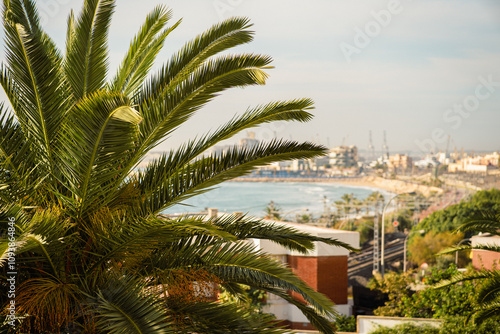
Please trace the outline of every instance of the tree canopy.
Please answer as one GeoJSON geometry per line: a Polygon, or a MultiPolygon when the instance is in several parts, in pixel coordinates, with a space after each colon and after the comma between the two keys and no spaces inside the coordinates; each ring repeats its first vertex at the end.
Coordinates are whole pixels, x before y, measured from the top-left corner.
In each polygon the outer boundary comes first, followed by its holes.
{"type": "MultiPolygon", "coordinates": [[[[412,229],[416,231],[421,230],[437,232],[455,231],[462,224],[471,217],[479,215],[480,213],[489,211],[500,212],[500,190],[496,189],[491,189],[477,192],[468,199],[464,200],[457,204],[449,206],[448,208],[434,212],[423,220],[412,229]]],[[[467,233],[465,237],[470,237],[472,233],[467,233]]]]}

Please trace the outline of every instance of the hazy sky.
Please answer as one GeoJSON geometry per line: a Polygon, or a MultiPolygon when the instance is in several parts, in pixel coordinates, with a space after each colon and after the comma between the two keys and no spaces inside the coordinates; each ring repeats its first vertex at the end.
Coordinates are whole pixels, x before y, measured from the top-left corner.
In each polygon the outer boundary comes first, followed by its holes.
{"type": "MultiPolygon", "coordinates": [[[[269,71],[270,77],[267,86],[233,90],[223,94],[184,126],[183,130],[163,144],[162,148],[178,145],[190,136],[207,132],[249,107],[275,100],[308,97],[316,101],[315,120],[305,124],[284,124],[270,125],[255,131],[258,139],[268,139],[274,136],[304,140],[312,140],[332,146],[345,142],[366,150],[368,143],[368,134],[371,129],[375,148],[381,149],[384,129],[390,150],[415,153],[435,147],[445,150],[448,134],[451,138],[450,149],[500,150],[500,2],[492,0],[353,1],[325,0],[182,0],[161,1],[153,0],[119,0],[110,33],[111,75],[115,71],[133,36],[149,11],[162,2],[174,10],[174,19],[183,18],[183,22],[169,37],[159,60],[164,61],[185,42],[217,22],[232,16],[247,16],[254,24],[255,42],[235,50],[269,54],[274,58],[275,69],[269,71]]],[[[79,11],[83,0],[39,0],[38,4],[48,32],[62,47],[68,13],[71,8],[79,11]]]]}

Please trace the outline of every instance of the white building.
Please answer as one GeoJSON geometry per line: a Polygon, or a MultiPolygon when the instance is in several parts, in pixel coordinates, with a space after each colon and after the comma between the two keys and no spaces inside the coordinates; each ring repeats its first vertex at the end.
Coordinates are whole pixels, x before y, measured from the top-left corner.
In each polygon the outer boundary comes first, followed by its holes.
{"type": "MultiPolygon", "coordinates": [[[[288,265],[300,277],[313,288],[330,298],[335,303],[338,313],[346,315],[352,315],[352,306],[348,302],[348,278],[347,271],[349,251],[343,248],[316,242],[314,250],[305,255],[295,251],[291,251],[269,240],[254,239],[253,243],[262,250],[288,265]]],[[[265,311],[276,315],[278,320],[296,330],[310,330],[314,328],[298,308],[277,296],[269,296],[265,311]]],[[[276,223],[289,225],[301,231],[315,236],[336,239],[359,249],[359,233],[355,232],[323,228],[306,225],[281,222],[276,223]]]]}

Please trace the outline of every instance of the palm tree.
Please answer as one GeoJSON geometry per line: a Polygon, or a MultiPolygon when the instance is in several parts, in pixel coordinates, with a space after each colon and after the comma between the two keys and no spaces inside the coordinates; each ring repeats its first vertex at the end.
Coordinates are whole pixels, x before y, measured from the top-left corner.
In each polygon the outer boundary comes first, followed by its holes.
{"type": "MultiPolygon", "coordinates": [[[[143,169],[136,169],[148,152],[174,134],[181,125],[220,93],[230,88],[265,84],[271,57],[254,54],[226,54],[227,50],[253,40],[247,18],[233,18],[216,25],[186,44],[153,76],[149,72],[167,36],[178,26],[179,21],[170,25],[171,12],[160,5],[151,12],[133,40],[116,74],[108,79],[108,31],[115,4],[114,0],[86,0],[79,15],[69,16],[65,53],[61,52],[40,25],[34,0],[4,0],[3,21],[5,31],[6,59],[0,70],[0,82],[10,102],[0,107],[0,231],[15,230],[15,234],[1,233],[0,238],[0,275],[3,283],[13,269],[17,269],[15,301],[17,318],[5,317],[25,332],[146,333],[196,332],[201,333],[280,333],[269,316],[252,314],[236,303],[220,303],[215,300],[218,291],[224,291],[243,301],[248,288],[257,289],[278,295],[298,307],[321,332],[332,333],[330,319],[335,313],[329,300],[309,287],[286,267],[244,241],[249,238],[265,238],[289,248],[304,252],[312,248],[316,240],[338,246],[349,247],[335,240],[313,237],[291,228],[267,224],[249,217],[225,216],[208,220],[204,217],[165,218],[160,215],[163,210],[209,190],[227,180],[249,173],[254,167],[288,159],[311,158],[325,153],[327,148],[309,143],[276,140],[251,148],[233,148],[223,154],[206,155],[206,150],[244,130],[274,121],[308,121],[313,103],[308,99],[273,102],[250,109],[215,130],[166,153],[143,169]],[[292,298],[288,291],[296,292],[305,302],[292,298]],[[14,250],[15,262],[9,260],[14,250]]],[[[4,316],[11,299],[3,294],[0,301],[4,316]]]]}
{"type": "Polygon", "coordinates": [[[373,191],[365,200],[366,204],[370,206],[373,206],[376,212],[378,212],[379,208],[383,208],[384,204],[384,200],[385,200],[383,196],[380,192],[376,191],[373,191]]]}
{"type": "Polygon", "coordinates": [[[350,214],[352,209],[352,205],[355,205],[355,200],[354,194],[346,194],[348,193],[341,195],[341,200],[335,201],[335,203],[337,207],[338,212],[343,212],[344,216],[344,222],[342,225],[347,222],[350,223],[349,214],[350,214]]]}
{"type": "MultiPolygon", "coordinates": [[[[497,268],[492,270],[488,270],[484,269],[457,274],[449,280],[444,281],[436,286],[439,288],[466,281],[475,281],[479,283],[478,293],[476,297],[476,306],[473,317],[473,321],[480,323],[487,319],[493,318],[500,319],[500,269],[497,268]]],[[[471,218],[459,227],[458,231],[463,232],[488,233],[494,236],[500,236],[500,214],[492,212],[484,212],[479,215],[471,218]]],[[[496,252],[500,253],[500,246],[496,245],[476,245],[473,247],[470,245],[460,245],[460,242],[456,247],[448,249],[439,254],[453,254],[458,251],[475,249],[496,252]]]]}

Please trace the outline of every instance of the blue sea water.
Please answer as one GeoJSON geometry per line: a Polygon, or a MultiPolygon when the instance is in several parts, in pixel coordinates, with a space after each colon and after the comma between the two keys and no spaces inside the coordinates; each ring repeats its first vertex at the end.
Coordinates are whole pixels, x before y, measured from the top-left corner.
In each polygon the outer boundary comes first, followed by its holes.
{"type": "Polygon", "coordinates": [[[164,211],[164,213],[182,213],[203,211],[207,208],[216,208],[221,212],[231,213],[237,211],[243,212],[258,217],[264,217],[267,205],[272,201],[280,208],[280,212],[295,214],[305,213],[310,214],[320,214],[324,209],[324,199],[326,195],[327,205],[332,205],[336,201],[340,200],[343,194],[352,193],[356,198],[363,200],[374,191],[378,191],[386,197],[391,194],[386,191],[369,187],[349,186],[343,184],[327,183],[283,182],[226,182],[217,188],[208,192],[187,200],[183,204],[174,206],[164,211]]]}

